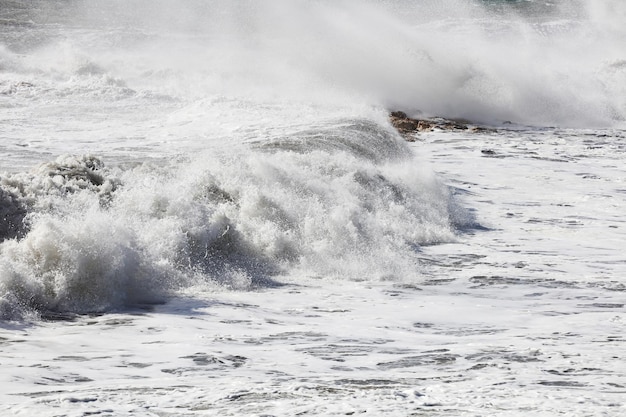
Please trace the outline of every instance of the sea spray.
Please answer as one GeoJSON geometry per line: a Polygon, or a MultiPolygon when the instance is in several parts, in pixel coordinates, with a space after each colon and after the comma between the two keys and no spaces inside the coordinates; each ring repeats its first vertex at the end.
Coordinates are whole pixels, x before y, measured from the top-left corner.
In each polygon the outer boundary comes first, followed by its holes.
{"type": "MultiPolygon", "coordinates": [[[[42,25],[57,34],[9,59],[8,83],[30,82],[36,73],[38,97],[43,101],[69,105],[65,98],[79,96],[87,102],[94,101],[116,110],[113,103],[150,107],[157,118],[161,109],[172,110],[164,101],[188,103],[221,97],[273,106],[277,103],[315,103],[321,107],[367,105],[494,124],[508,121],[539,126],[622,126],[626,117],[625,93],[623,7],[619,1],[500,2],[471,0],[423,1],[289,1],[253,2],[247,1],[173,2],[163,0],[154,2],[70,2],[73,7],[63,6],[42,25]],[[73,22],[63,32],[54,32],[54,26],[73,22]],[[164,99],[146,102],[146,97],[164,99]]],[[[154,135],[147,127],[137,135],[154,135]]],[[[120,110],[120,120],[131,116],[120,110]]]]}
{"type": "MultiPolygon", "coordinates": [[[[626,75],[619,64],[624,60],[623,6],[615,0],[560,2],[417,1],[365,2],[346,1],[303,1],[243,2],[214,2],[210,7],[191,2],[174,8],[169,2],[157,3],[146,22],[163,22],[161,15],[168,15],[173,9],[177,19],[167,19],[165,26],[184,41],[184,46],[161,33],[135,45],[140,49],[160,44],[176,55],[185,72],[201,71],[210,81],[193,81],[195,91],[232,95],[242,94],[262,100],[331,101],[364,101],[376,106],[419,110],[430,115],[463,118],[489,123],[508,121],[537,125],[609,126],[623,123],[626,116],[623,88],[626,75]]],[[[152,62],[170,69],[171,64],[152,62]]]]}

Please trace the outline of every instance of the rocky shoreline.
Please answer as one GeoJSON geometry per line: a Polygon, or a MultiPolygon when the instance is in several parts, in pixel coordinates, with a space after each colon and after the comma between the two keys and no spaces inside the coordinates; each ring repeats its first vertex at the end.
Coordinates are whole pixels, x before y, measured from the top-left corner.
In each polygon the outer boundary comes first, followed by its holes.
{"type": "Polygon", "coordinates": [[[441,118],[414,118],[410,117],[405,113],[401,111],[392,111],[389,116],[390,122],[403,137],[406,140],[411,142],[416,141],[419,133],[425,132],[429,132],[437,130],[452,131],[466,131],[472,133],[495,131],[495,129],[491,129],[474,125],[470,122],[466,120],[456,120],[441,118]]]}

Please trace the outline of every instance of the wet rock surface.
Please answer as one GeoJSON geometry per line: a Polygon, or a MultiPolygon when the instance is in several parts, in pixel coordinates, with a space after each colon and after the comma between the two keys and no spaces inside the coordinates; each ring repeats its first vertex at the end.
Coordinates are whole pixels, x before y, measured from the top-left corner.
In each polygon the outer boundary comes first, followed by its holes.
{"type": "Polygon", "coordinates": [[[494,129],[478,126],[467,120],[460,119],[456,120],[437,117],[433,118],[421,118],[409,117],[404,111],[391,111],[389,118],[391,123],[406,140],[412,142],[416,140],[419,133],[426,132],[430,132],[438,130],[449,131],[466,131],[470,133],[482,133],[496,130],[494,129]]]}

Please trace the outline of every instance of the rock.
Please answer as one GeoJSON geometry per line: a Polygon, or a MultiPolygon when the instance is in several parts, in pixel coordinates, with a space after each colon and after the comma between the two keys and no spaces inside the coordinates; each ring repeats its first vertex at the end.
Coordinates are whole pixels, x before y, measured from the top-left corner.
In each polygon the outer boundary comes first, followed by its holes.
{"type": "Polygon", "coordinates": [[[474,126],[467,120],[454,120],[442,118],[434,118],[424,119],[412,118],[402,111],[392,111],[389,117],[391,123],[407,141],[415,141],[418,133],[437,130],[456,131],[468,131],[472,133],[494,131],[491,129],[482,127],[474,126]]]}

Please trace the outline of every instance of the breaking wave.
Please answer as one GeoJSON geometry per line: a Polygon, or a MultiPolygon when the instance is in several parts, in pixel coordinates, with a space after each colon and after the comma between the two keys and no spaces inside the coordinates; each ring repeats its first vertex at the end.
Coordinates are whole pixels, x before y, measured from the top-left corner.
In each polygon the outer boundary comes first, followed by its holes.
{"type": "Polygon", "coordinates": [[[420,164],[407,145],[387,127],[360,120],[342,122],[272,141],[252,145],[247,151],[218,154],[213,152],[160,165],[145,163],[131,168],[107,167],[99,158],[64,156],[29,173],[7,174],[0,178],[1,211],[9,226],[2,229],[0,248],[0,312],[3,317],[19,317],[35,312],[100,312],[137,304],[159,302],[175,291],[193,286],[251,289],[276,284],[281,276],[299,273],[356,280],[415,279],[419,273],[418,247],[453,240],[457,229],[470,220],[453,201],[448,190],[420,164]]]}

